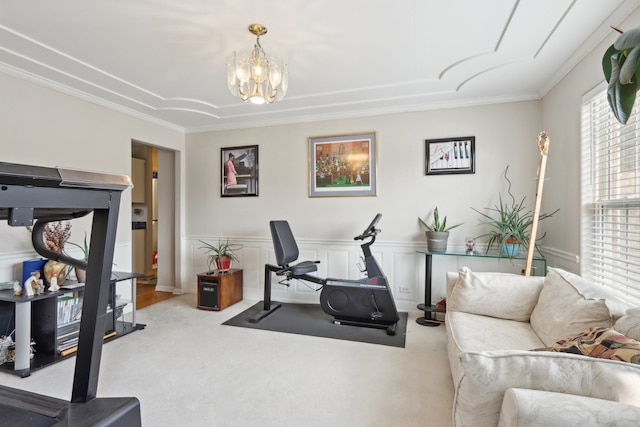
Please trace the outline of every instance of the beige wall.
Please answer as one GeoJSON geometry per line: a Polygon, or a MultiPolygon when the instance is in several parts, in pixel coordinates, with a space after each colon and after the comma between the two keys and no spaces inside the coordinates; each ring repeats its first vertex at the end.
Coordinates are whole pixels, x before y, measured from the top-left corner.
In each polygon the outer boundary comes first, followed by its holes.
{"type": "MultiPolygon", "coordinates": [[[[174,150],[179,153],[184,151],[184,133],[179,131],[141,120],[113,110],[47,88],[24,80],[0,73],[0,128],[2,135],[0,139],[0,161],[29,164],[51,167],[58,166],[79,169],[94,170],[129,175],[131,166],[131,139],[137,140],[174,150]]],[[[122,207],[119,218],[116,255],[118,269],[127,270],[131,268],[131,208],[130,190],[123,192],[122,207]]],[[[4,242],[0,250],[0,256],[32,251],[29,234],[23,227],[13,228],[7,226],[5,221],[0,227],[0,241],[4,242]]],[[[84,228],[80,225],[73,227],[71,241],[82,242],[84,228]]],[[[1,274],[7,276],[9,271],[1,274]]]]}
{"type": "Polygon", "coordinates": [[[427,215],[436,205],[451,223],[465,222],[463,226],[452,231],[451,240],[461,243],[466,235],[479,235],[482,229],[477,226],[479,216],[470,207],[483,208],[497,201],[498,193],[503,187],[502,172],[508,164],[516,195],[534,195],[534,181],[537,165],[536,135],[541,129],[540,102],[532,101],[465,108],[397,114],[383,116],[187,135],[187,236],[269,237],[268,221],[272,219],[288,219],[297,237],[334,240],[350,239],[363,229],[378,211],[383,213],[380,240],[403,242],[424,242],[424,235],[418,225],[417,217],[427,215]],[[377,142],[379,191],[377,197],[308,198],[308,137],[377,131],[377,142]],[[220,198],[221,168],[220,147],[259,145],[259,197],[220,198]],[[476,136],[476,174],[434,176],[424,176],[425,138],[476,136]]]}
{"type": "MultiPolygon", "coordinates": [[[[391,115],[187,135],[187,202],[186,251],[188,277],[204,271],[206,263],[198,241],[228,237],[244,245],[239,266],[244,269],[245,298],[261,299],[264,264],[274,262],[268,223],[273,219],[287,219],[291,225],[301,250],[301,259],[320,260],[318,276],[354,279],[362,276],[356,266],[361,252],[353,237],[361,232],[378,211],[384,214],[379,226],[382,231],[372,251],[388,277],[399,310],[415,310],[417,302],[424,301],[424,256],[416,255],[416,249],[425,248],[425,238],[416,217],[426,215],[436,206],[453,223],[464,222],[464,226],[451,230],[450,247],[462,246],[464,237],[483,233],[478,225],[479,215],[470,207],[483,208],[498,202],[498,191],[507,190],[501,173],[510,164],[510,175],[516,197],[528,196],[532,204],[535,191],[535,176],[539,158],[536,137],[541,128],[540,101],[532,101],[463,108],[417,112],[391,115]],[[378,178],[378,197],[308,198],[308,138],[316,136],[369,132],[377,132],[378,178]],[[433,176],[424,176],[425,138],[476,136],[476,174],[433,176]],[[220,197],[221,173],[221,147],[259,145],[259,197],[220,197]]],[[[317,302],[318,294],[297,283],[288,289],[274,283],[273,297],[281,301],[317,302]]],[[[444,296],[444,272],[459,268],[440,256],[434,263],[433,299],[444,296]]],[[[507,260],[504,265],[474,264],[475,269],[503,269],[515,268],[507,260]]],[[[195,283],[187,283],[184,290],[195,291],[195,283]]]]}

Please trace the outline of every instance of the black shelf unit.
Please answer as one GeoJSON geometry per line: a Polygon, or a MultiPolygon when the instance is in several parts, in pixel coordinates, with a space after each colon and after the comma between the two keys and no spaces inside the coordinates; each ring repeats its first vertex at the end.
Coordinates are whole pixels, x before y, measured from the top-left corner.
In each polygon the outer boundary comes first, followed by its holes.
{"type": "MultiPolygon", "coordinates": [[[[58,347],[63,328],[72,327],[76,328],[76,336],[79,336],[81,318],[61,324],[58,323],[58,310],[61,299],[70,296],[74,298],[83,298],[85,290],[83,286],[72,289],[62,289],[32,297],[18,296],[13,296],[13,290],[0,291],[0,329],[11,331],[16,327],[13,316],[14,304],[26,298],[31,300],[31,337],[35,343],[34,348],[35,352],[30,362],[30,368],[26,370],[15,370],[14,362],[6,362],[0,366],[0,371],[25,377],[38,370],[76,355],[75,351],[62,355],[58,347]]],[[[106,343],[135,331],[146,328],[145,324],[126,322],[118,319],[118,307],[114,310],[114,300],[117,304],[116,293],[116,282],[133,279],[142,276],[142,274],[118,272],[114,274],[115,279],[110,282],[109,299],[105,320],[104,341],[106,343]]],[[[65,281],[63,285],[77,283],[73,281],[65,281]]]]}

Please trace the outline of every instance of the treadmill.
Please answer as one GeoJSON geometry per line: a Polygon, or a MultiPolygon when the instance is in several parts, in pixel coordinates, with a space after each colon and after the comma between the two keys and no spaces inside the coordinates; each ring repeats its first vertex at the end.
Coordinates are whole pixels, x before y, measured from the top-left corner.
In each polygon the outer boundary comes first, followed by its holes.
{"type": "Polygon", "coordinates": [[[33,226],[32,238],[34,249],[43,257],[63,262],[72,266],[86,269],[87,273],[79,338],[71,397],[68,401],[8,387],[0,386],[0,425],[13,426],[66,426],[73,427],[96,426],[141,426],[140,401],[134,397],[100,398],[96,397],[115,243],[117,223],[122,191],[132,186],[130,178],[126,176],[59,168],[53,168],[0,162],[0,220],[7,220],[9,225],[14,227],[33,226]],[[93,212],[89,254],[86,262],[49,250],[45,245],[42,231],[48,222],[68,220],[85,216],[93,212]]]}

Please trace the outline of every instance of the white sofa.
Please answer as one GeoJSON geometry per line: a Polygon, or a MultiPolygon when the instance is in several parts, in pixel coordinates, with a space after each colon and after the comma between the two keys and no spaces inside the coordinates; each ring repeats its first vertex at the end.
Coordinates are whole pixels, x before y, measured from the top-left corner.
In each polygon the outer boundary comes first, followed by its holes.
{"type": "Polygon", "coordinates": [[[631,339],[640,340],[640,310],[627,306],[601,286],[591,284],[579,276],[551,267],[546,277],[531,277],[502,273],[475,273],[464,267],[457,273],[447,273],[447,311],[446,315],[447,349],[454,385],[453,426],[460,427],[507,426],[599,426],[603,425],[640,426],[640,343],[631,339]],[[623,357],[632,358],[635,363],[615,360],[623,350],[609,350],[607,359],[565,352],[587,349],[581,337],[569,342],[557,342],[575,337],[592,329],[626,335],[623,357]]]}

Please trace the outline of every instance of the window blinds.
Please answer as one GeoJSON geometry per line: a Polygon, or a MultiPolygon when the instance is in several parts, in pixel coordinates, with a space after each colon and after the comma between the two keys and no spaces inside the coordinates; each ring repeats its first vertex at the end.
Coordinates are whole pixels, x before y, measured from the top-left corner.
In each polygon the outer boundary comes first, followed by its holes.
{"type": "Polygon", "coordinates": [[[582,264],[581,275],[613,289],[620,298],[636,306],[640,306],[640,117],[636,107],[626,125],[620,125],[610,111],[605,90],[600,89],[584,101],[582,113],[582,195],[581,236],[582,240],[581,255],[582,264]]]}

